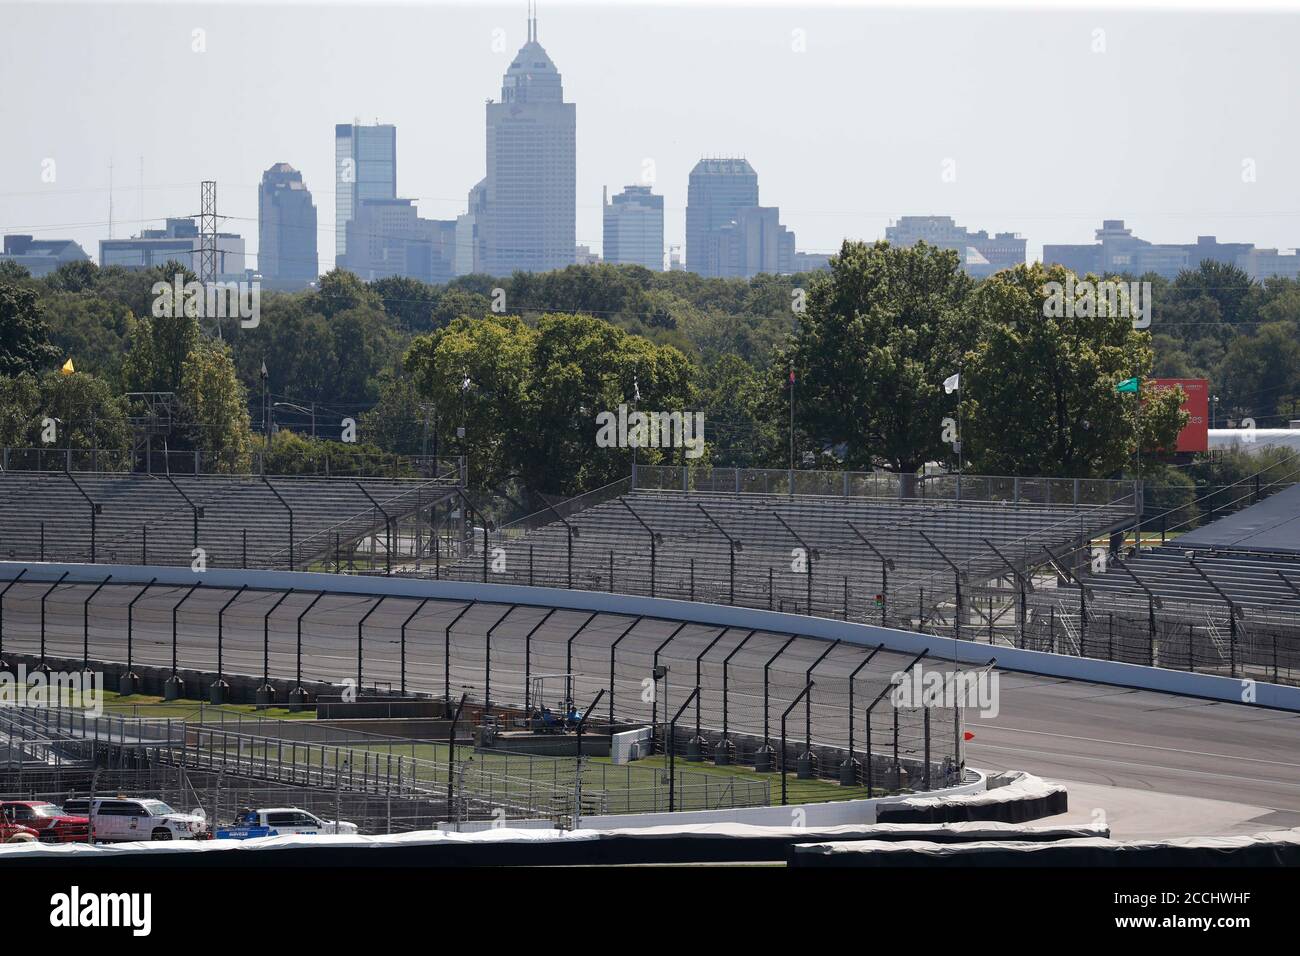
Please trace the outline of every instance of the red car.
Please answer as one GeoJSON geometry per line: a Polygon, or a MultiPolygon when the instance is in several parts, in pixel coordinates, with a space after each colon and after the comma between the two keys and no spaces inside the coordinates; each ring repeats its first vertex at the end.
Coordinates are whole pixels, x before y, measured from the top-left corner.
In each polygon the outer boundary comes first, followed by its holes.
{"type": "Polygon", "coordinates": [[[40,841],[49,843],[86,842],[90,825],[88,817],[67,814],[54,804],[43,801],[4,801],[0,806],[0,816],[5,824],[29,828],[36,832],[40,841]]]}
{"type": "Polygon", "coordinates": [[[23,842],[33,842],[39,839],[37,831],[29,827],[13,823],[5,819],[0,819],[0,843],[23,842]]]}

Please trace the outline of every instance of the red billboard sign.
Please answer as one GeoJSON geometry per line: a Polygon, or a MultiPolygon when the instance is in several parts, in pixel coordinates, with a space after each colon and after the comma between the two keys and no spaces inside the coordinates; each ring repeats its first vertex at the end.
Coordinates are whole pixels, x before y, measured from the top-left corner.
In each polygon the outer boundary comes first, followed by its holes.
{"type": "Polygon", "coordinates": [[[1146,381],[1146,387],[1155,392],[1181,386],[1185,395],[1185,400],[1181,407],[1190,414],[1189,421],[1179,434],[1175,450],[1180,453],[1203,452],[1208,450],[1209,400],[1208,379],[1186,379],[1160,378],[1146,381]]]}

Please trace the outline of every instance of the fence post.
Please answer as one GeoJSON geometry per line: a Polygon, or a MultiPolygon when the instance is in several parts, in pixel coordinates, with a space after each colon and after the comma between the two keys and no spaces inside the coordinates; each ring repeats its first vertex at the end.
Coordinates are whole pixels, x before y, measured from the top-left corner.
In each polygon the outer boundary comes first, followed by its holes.
{"type": "Polygon", "coordinates": [[[755,753],[755,772],[770,772],[772,763],[772,749],[770,745],[769,726],[770,684],[769,675],[770,667],[795,640],[795,635],[790,635],[783,645],[765,663],[763,671],[763,744],[755,753]]]}

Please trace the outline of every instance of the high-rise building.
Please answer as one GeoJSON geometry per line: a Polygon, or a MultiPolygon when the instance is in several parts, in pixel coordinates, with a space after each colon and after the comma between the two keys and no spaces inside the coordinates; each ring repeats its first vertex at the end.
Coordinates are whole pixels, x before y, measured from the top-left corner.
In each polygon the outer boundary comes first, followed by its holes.
{"type": "Polygon", "coordinates": [[[360,202],[347,230],[348,252],[338,264],[367,282],[394,276],[402,276],[437,284],[447,283],[454,275],[456,224],[455,220],[431,220],[420,218],[411,199],[367,199],[360,202]]]}
{"type": "Polygon", "coordinates": [[[608,263],[622,265],[639,265],[653,271],[663,271],[664,231],[664,205],[662,196],[653,194],[649,186],[629,185],[611,201],[606,198],[603,208],[603,260],[608,263]]]}
{"type": "Polygon", "coordinates": [[[1005,269],[1024,264],[1026,255],[1026,240],[1013,233],[998,233],[991,237],[987,231],[974,232],[956,224],[953,218],[940,216],[905,216],[886,228],[886,240],[893,245],[910,246],[922,241],[930,245],[958,252],[964,271],[975,278],[983,278],[1005,269]]]}
{"type": "Polygon", "coordinates": [[[300,172],[287,163],[276,163],[263,174],[259,194],[259,235],[258,270],[266,287],[289,289],[305,287],[318,278],[317,225],[317,211],[300,172]]]}
{"type": "Polygon", "coordinates": [[[529,17],[528,39],[504,74],[500,102],[489,102],[486,107],[486,169],[484,207],[480,230],[485,255],[484,270],[495,275],[507,275],[514,271],[548,271],[574,264],[576,240],[576,105],[564,102],[561,75],[537,39],[537,19],[529,17]]]}
{"type": "Polygon", "coordinates": [[[757,173],[744,158],[700,159],[689,175],[686,217],[686,269],[708,276],[720,275],[720,264],[713,258],[718,250],[713,234],[734,220],[739,209],[759,206],[757,173]]]}
{"type": "Polygon", "coordinates": [[[486,180],[481,180],[469,191],[467,212],[457,217],[455,229],[455,251],[454,274],[458,276],[483,272],[485,268],[486,256],[483,240],[483,224],[486,212],[486,180]]]}
{"type": "Polygon", "coordinates": [[[338,124],[335,131],[336,153],[335,166],[336,188],[335,230],[336,234],[336,257],[344,257],[347,252],[347,225],[357,213],[360,201],[368,199],[396,199],[396,129],[392,124],[365,126],[357,124],[338,124]]]}
{"type": "MultiPolygon", "coordinates": [[[[120,266],[132,270],[142,270],[162,265],[175,260],[198,274],[200,270],[201,240],[198,227],[193,218],[167,218],[163,229],[145,229],[135,238],[99,240],[99,262],[101,267],[120,266]]],[[[246,279],[244,239],[236,234],[218,232],[216,236],[216,276],[221,277],[235,277],[241,280],[246,279]]]]}
{"type": "Polygon", "coordinates": [[[25,268],[34,277],[41,277],[51,273],[67,262],[89,261],[90,257],[75,240],[36,240],[30,235],[4,235],[3,240],[3,252],[0,256],[0,261],[11,261],[25,268]]]}
{"type": "Polygon", "coordinates": [[[779,222],[779,208],[758,206],[738,209],[732,220],[711,233],[707,240],[712,244],[708,259],[715,268],[711,275],[729,278],[750,278],[761,273],[776,274],[789,274],[795,271],[795,235],[779,222]]]}

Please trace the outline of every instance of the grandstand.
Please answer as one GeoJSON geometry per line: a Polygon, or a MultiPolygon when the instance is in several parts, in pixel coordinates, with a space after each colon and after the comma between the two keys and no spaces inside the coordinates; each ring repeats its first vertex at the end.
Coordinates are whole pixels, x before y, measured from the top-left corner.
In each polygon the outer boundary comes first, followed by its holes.
{"type": "Polygon", "coordinates": [[[1300,486],[1293,486],[1188,533],[1161,547],[1145,549],[1124,559],[1092,563],[1100,572],[1082,575],[1083,595],[1077,586],[1065,586],[1033,599],[1035,626],[1027,639],[1044,647],[1143,663],[1292,682],[1300,675],[1300,486]],[[1044,637],[1044,622],[1053,632],[1044,637]]]}
{"type": "Polygon", "coordinates": [[[5,559],[188,565],[195,561],[194,547],[202,547],[208,567],[305,568],[316,562],[337,565],[362,542],[395,555],[403,541],[408,555],[427,554],[432,544],[417,530],[402,537],[404,523],[415,529],[428,526],[428,513],[457,493],[459,471],[430,479],[347,478],[127,474],[9,471],[0,474],[0,553],[5,559]]]}
{"type": "Polygon", "coordinates": [[[464,558],[449,571],[454,578],[687,599],[875,622],[929,620],[963,591],[963,603],[987,582],[1024,573],[1057,552],[1076,551],[1082,542],[1134,524],[1133,485],[1121,482],[1089,482],[1086,490],[1098,503],[1081,499],[1080,482],[1025,482],[1023,490],[1016,479],[967,478],[964,487],[952,481],[930,485],[924,497],[900,498],[897,484],[840,473],[798,472],[798,494],[764,492],[772,483],[762,472],[706,472],[693,476],[680,469],[641,469],[636,488],[627,480],[502,528],[487,538],[498,559],[488,563],[480,552],[464,558]],[[832,493],[806,494],[805,487],[832,493]],[[641,486],[649,471],[651,488],[641,486]]]}

